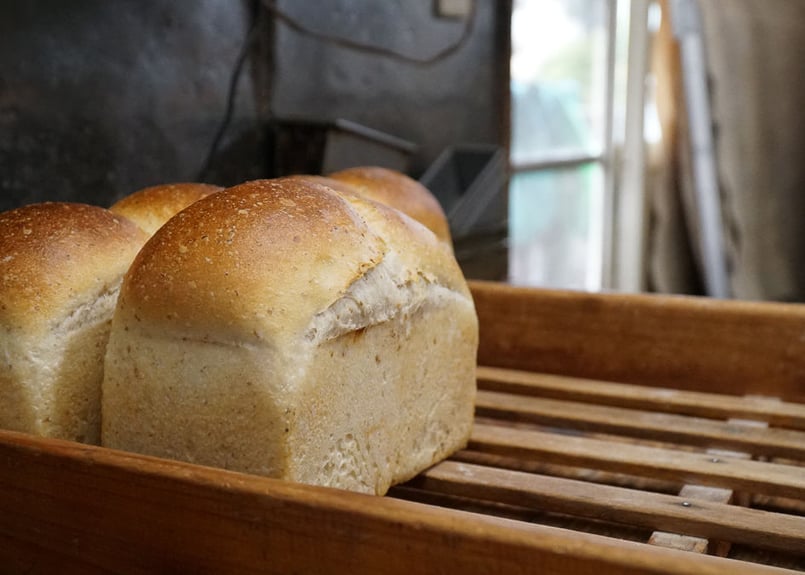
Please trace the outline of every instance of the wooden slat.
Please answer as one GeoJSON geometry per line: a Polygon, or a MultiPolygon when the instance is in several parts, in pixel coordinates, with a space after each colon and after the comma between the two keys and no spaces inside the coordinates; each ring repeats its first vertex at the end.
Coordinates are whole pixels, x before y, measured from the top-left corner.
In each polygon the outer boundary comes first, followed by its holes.
{"type": "Polygon", "coordinates": [[[705,454],[627,444],[617,444],[609,441],[481,424],[475,424],[469,444],[469,449],[522,458],[538,458],[550,463],[585,466],[622,473],[660,478],[757,493],[769,494],[805,500],[805,474],[801,467],[752,461],[744,461],[727,458],[718,458],[705,454]]]}
{"type": "Polygon", "coordinates": [[[649,536],[650,529],[634,525],[618,524],[589,517],[573,516],[540,509],[530,508],[515,504],[506,504],[494,501],[463,497],[444,492],[420,488],[413,485],[419,480],[415,478],[412,482],[391,488],[391,496],[437,506],[508,518],[555,527],[621,539],[635,542],[644,543],[649,536]]]}
{"type": "MultiPolygon", "coordinates": [[[[757,494],[753,494],[749,503],[754,507],[774,511],[795,514],[805,516],[805,500],[798,500],[773,496],[757,494]]],[[[802,472],[805,473],[805,467],[802,472]]]]}
{"type": "Polygon", "coordinates": [[[784,402],[776,398],[755,396],[747,397],[660,388],[643,385],[613,383],[587,379],[535,373],[517,370],[479,366],[477,372],[479,388],[485,390],[568,400],[685,415],[716,419],[742,418],[766,422],[774,426],[805,430],[805,404],[784,402]]]}
{"type": "MultiPolygon", "coordinates": [[[[696,553],[707,553],[711,546],[711,542],[708,538],[664,531],[656,531],[649,536],[648,544],[696,553]]],[[[679,498],[696,501],[700,500],[709,501],[713,503],[728,503],[732,497],[733,491],[728,489],[691,485],[686,485],[679,491],[679,498]]],[[[726,552],[722,551],[718,555],[724,556],[726,552]]]]}
{"type": "Polygon", "coordinates": [[[481,338],[478,364],[610,381],[734,395],[758,394],[778,397],[784,400],[805,402],[805,305],[728,301],[700,298],[621,294],[601,294],[520,288],[488,282],[471,282],[471,288],[480,322],[481,338]]]}
{"type": "Polygon", "coordinates": [[[566,465],[559,465],[535,459],[525,459],[469,450],[462,450],[450,457],[455,461],[530,473],[575,479],[597,483],[670,494],[677,494],[682,485],[677,481],[663,480],[653,478],[636,476],[616,472],[566,465]]]}
{"type": "MultiPolygon", "coordinates": [[[[706,539],[658,531],[649,538],[649,544],[659,545],[671,548],[701,553],[705,553],[714,546],[714,553],[725,557],[732,545],[732,542],[718,542],[713,546],[710,541],[706,539]]],[[[679,491],[679,496],[687,499],[708,501],[714,503],[731,503],[735,498],[735,492],[730,489],[717,488],[698,485],[686,485],[679,491]]],[[[751,459],[749,455],[744,453],[711,449],[706,454],[716,457],[730,457],[738,459],[751,459]]],[[[739,419],[731,419],[730,423],[738,425],[766,428],[767,424],[763,422],[739,419]]]]}
{"type": "Polygon", "coordinates": [[[763,455],[805,459],[805,432],[780,429],[757,429],[706,419],[552,399],[522,396],[481,390],[477,394],[476,411],[479,415],[513,421],[531,422],[580,430],[620,434],[633,437],[697,446],[730,449],[763,455]]]}
{"type": "Polygon", "coordinates": [[[502,470],[448,461],[431,468],[415,481],[414,485],[434,491],[563,513],[681,533],[707,538],[714,538],[766,548],[788,551],[792,549],[805,549],[805,518],[766,512],[702,500],[689,500],[679,497],[563,479],[502,470]]]}
{"type": "Polygon", "coordinates": [[[609,538],[444,509],[409,502],[300,485],[55,440],[46,440],[0,431],[0,565],[22,566],[31,574],[59,572],[174,573],[367,573],[408,575],[421,572],[477,574],[485,573],[594,575],[715,575],[723,573],[754,575],[791,572],[742,562],[687,554],[609,538]]]}

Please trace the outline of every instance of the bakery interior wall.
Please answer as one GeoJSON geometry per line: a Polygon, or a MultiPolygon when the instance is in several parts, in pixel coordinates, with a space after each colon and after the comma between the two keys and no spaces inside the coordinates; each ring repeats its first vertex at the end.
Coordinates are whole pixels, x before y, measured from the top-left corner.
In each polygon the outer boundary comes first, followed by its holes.
{"type": "Polygon", "coordinates": [[[172,181],[204,180],[225,185],[272,174],[269,125],[286,118],[321,121],[348,120],[414,144],[406,153],[407,172],[418,178],[449,145],[469,143],[505,146],[506,56],[499,30],[498,11],[506,12],[506,1],[477,0],[474,18],[438,18],[431,0],[383,2],[343,0],[324,2],[198,0],[178,3],[167,0],[121,3],[100,0],[0,2],[0,210],[41,200],[72,200],[105,205],[141,187],[172,181]],[[427,58],[460,41],[460,47],[432,65],[420,65],[333,43],[321,34],[388,49],[416,59],[427,58]],[[234,93],[230,117],[208,163],[206,159],[225,117],[233,72],[246,38],[249,45],[234,93]],[[274,8],[314,34],[304,34],[281,20],[274,8]],[[462,41],[464,26],[472,26],[462,41]]]}
{"type": "MultiPolygon", "coordinates": [[[[0,2],[0,202],[4,209],[41,200],[69,200],[108,205],[121,196],[150,184],[196,179],[225,108],[228,79],[248,26],[249,10],[245,4],[215,0],[198,0],[189,4],[157,0],[128,2],[35,0],[0,2]]],[[[236,105],[236,115],[228,135],[227,147],[240,146],[241,153],[214,174],[221,181],[257,175],[261,153],[256,144],[258,107],[252,77],[246,77],[236,105]]]]}
{"type": "MultiPolygon", "coordinates": [[[[370,50],[348,49],[297,32],[284,25],[277,26],[275,82],[272,91],[273,113],[280,118],[309,117],[313,119],[345,118],[412,142],[419,148],[411,159],[411,173],[420,175],[444,148],[455,143],[500,143],[507,137],[502,133],[500,102],[507,97],[506,84],[500,85],[500,69],[496,65],[496,1],[478,0],[471,32],[458,50],[433,64],[423,65],[380,56],[370,50]]],[[[329,3],[330,10],[321,10],[315,3],[284,0],[278,4],[286,13],[312,30],[348,38],[357,43],[386,48],[415,59],[427,59],[456,44],[468,22],[462,18],[439,18],[434,13],[434,2],[429,0],[382,2],[367,0],[340,0],[329,3]]]]}

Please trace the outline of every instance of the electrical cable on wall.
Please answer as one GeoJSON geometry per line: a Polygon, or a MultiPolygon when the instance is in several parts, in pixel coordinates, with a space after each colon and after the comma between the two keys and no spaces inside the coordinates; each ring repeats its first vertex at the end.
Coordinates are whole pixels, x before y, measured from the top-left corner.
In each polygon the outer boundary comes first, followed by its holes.
{"type": "MultiPolygon", "coordinates": [[[[344,37],[325,34],[310,28],[278,7],[274,0],[260,0],[260,5],[278,21],[299,34],[313,38],[325,43],[417,66],[430,66],[446,58],[460,50],[466,43],[473,30],[476,14],[476,0],[470,1],[470,9],[461,33],[456,40],[430,56],[418,57],[405,54],[389,48],[354,41],[344,37]]],[[[201,182],[206,179],[213,159],[217,153],[224,135],[234,115],[234,104],[241,73],[250,52],[251,46],[257,35],[259,16],[254,16],[243,44],[236,60],[230,80],[224,115],[197,177],[197,181],[201,182]]]]}
{"type": "Polygon", "coordinates": [[[330,35],[313,30],[279,8],[274,0],[262,0],[263,5],[275,18],[297,33],[314,38],[326,43],[415,65],[428,66],[440,61],[456,52],[465,44],[471,33],[474,26],[476,7],[476,0],[471,1],[470,9],[461,33],[455,41],[428,57],[419,57],[408,55],[389,48],[359,42],[340,36],[330,35]]]}
{"type": "Polygon", "coordinates": [[[225,107],[225,111],[197,177],[197,182],[204,182],[210,169],[212,160],[217,153],[224,135],[234,115],[234,105],[237,94],[237,89],[242,71],[251,49],[252,44],[257,35],[260,20],[259,13],[253,15],[245,38],[237,57],[230,78],[225,107]]]}

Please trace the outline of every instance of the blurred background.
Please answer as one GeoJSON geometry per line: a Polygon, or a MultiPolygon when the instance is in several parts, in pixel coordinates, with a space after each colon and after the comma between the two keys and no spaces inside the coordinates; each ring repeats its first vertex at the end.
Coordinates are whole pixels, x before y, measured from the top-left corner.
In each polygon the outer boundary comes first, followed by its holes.
{"type": "Polygon", "coordinates": [[[805,4],[799,0],[423,0],[375,2],[368,0],[221,0],[114,2],[100,0],[0,2],[0,210],[43,200],[81,201],[105,206],[147,185],[196,180],[223,185],[293,173],[324,173],[353,165],[381,165],[403,171],[430,187],[448,213],[460,263],[469,277],[541,287],[690,294],[762,300],[805,301],[805,163],[798,160],[805,145],[804,112],[805,4]]]}

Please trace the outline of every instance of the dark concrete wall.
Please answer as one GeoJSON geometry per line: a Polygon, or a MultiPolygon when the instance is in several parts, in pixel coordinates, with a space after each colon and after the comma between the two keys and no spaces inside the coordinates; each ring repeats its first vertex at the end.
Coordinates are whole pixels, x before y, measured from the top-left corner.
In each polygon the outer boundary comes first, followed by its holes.
{"type": "MultiPolygon", "coordinates": [[[[105,205],[145,185],[196,179],[224,112],[230,76],[256,5],[248,0],[143,1],[75,0],[14,0],[0,3],[0,210],[39,200],[75,200],[105,205]]],[[[265,13],[239,86],[234,117],[206,180],[225,185],[266,175],[265,123],[271,114],[322,119],[345,118],[412,141],[420,147],[410,166],[417,177],[448,144],[459,142],[501,143],[504,137],[500,126],[505,98],[505,58],[496,53],[498,0],[477,0],[478,10],[473,32],[461,50],[431,67],[419,67],[338,47],[295,33],[265,13]]],[[[433,17],[433,0],[322,0],[299,2],[284,0],[278,5],[314,29],[424,57],[455,41],[465,23],[433,17]]]]}
{"type": "MultiPolygon", "coordinates": [[[[418,66],[338,46],[300,34],[279,23],[276,28],[276,62],[272,109],[277,116],[306,117],[321,119],[345,118],[411,141],[419,146],[419,151],[412,159],[410,172],[418,176],[446,146],[455,143],[503,143],[506,137],[502,127],[503,106],[507,96],[505,78],[506,57],[497,49],[498,11],[503,3],[495,0],[476,0],[477,11],[472,32],[460,50],[441,61],[429,66],[418,66]]],[[[434,54],[460,37],[464,21],[438,18],[434,15],[432,0],[330,0],[327,11],[315,6],[320,3],[284,0],[278,3],[284,11],[315,31],[389,49],[420,58],[434,54]]]]}
{"type": "MultiPolygon", "coordinates": [[[[191,180],[196,178],[224,111],[230,73],[245,34],[250,13],[246,3],[227,0],[198,0],[190,3],[153,0],[134,2],[95,0],[15,0],[0,3],[0,208],[5,209],[25,203],[51,199],[83,201],[104,205],[143,186],[170,181],[191,180]]],[[[257,127],[251,74],[244,74],[233,129],[228,133],[229,141],[247,138],[257,127]]],[[[247,175],[257,160],[253,151],[241,156],[232,168],[247,175]]],[[[219,169],[209,178],[223,180],[234,176],[219,169]]]]}

